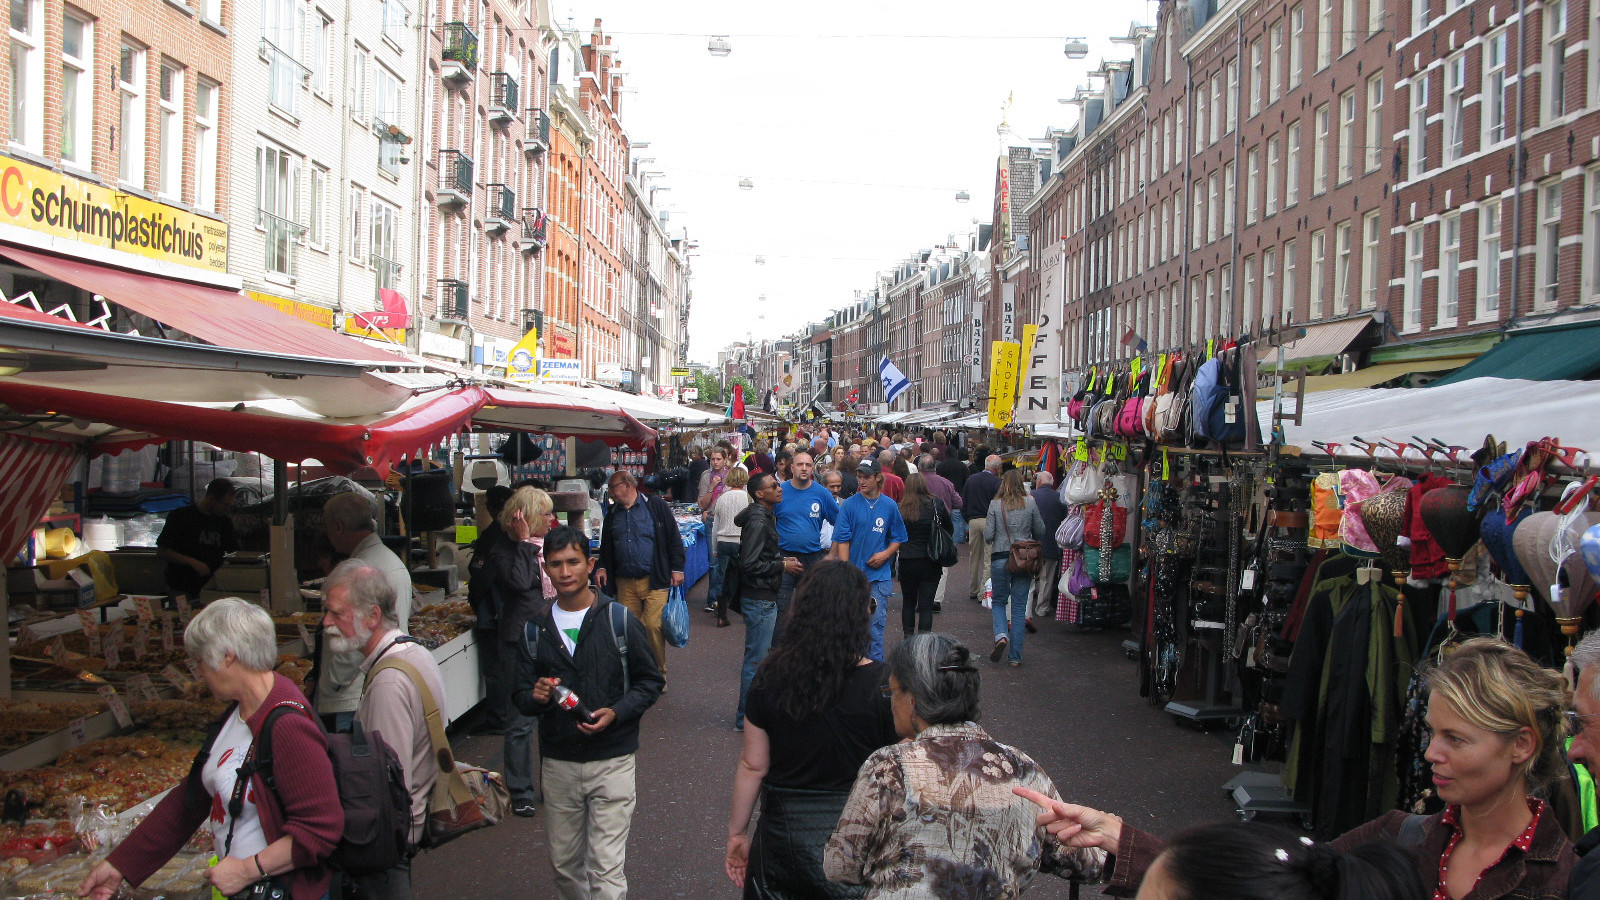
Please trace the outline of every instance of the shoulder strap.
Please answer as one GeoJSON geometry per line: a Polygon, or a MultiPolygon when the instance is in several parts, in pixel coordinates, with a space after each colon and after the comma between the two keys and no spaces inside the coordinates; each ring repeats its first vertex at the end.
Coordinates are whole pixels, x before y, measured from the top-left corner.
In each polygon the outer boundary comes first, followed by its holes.
{"type": "Polygon", "coordinates": [[[620,656],[623,679],[623,689],[625,694],[629,690],[631,685],[629,669],[627,631],[627,611],[620,603],[613,601],[610,605],[610,618],[614,640],[620,656]]]}
{"type": "Polygon", "coordinates": [[[423,705],[424,717],[434,755],[441,774],[435,781],[430,800],[430,810],[452,809],[473,799],[473,795],[463,779],[458,775],[455,758],[443,725],[442,716],[432,692],[414,665],[402,659],[384,659],[371,668],[367,676],[367,683],[381,670],[394,669],[406,676],[417,689],[423,705]]]}
{"type": "Polygon", "coordinates": [[[531,660],[537,662],[539,657],[538,652],[538,646],[540,634],[540,623],[535,619],[531,619],[525,622],[523,636],[524,648],[531,660]]]}
{"type": "Polygon", "coordinates": [[[1421,845],[1424,836],[1422,827],[1429,816],[1422,814],[1409,814],[1402,823],[1398,833],[1397,842],[1402,848],[1413,849],[1421,845]]]}

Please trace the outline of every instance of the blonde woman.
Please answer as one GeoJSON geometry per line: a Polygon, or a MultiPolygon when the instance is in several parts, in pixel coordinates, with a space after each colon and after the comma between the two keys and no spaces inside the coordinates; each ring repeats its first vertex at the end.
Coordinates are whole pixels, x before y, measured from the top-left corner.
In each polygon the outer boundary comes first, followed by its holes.
{"type": "Polygon", "coordinates": [[[735,517],[750,504],[750,496],[746,490],[750,476],[747,470],[737,468],[728,472],[726,480],[727,490],[718,497],[711,510],[714,555],[706,610],[717,614],[717,627],[727,627],[731,624],[726,616],[730,602],[725,590],[728,567],[739,554],[741,528],[735,522],[735,517]]]}
{"type": "Polygon", "coordinates": [[[985,528],[990,550],[990,566],[992,593],[992,613],[995,642],[989,659],[996,663],[1009,652],[1009,666],[1021,666],[1023,641],[1026,629],[1027,607],[1033,576],[1025,573],[1012,573],[1006,568],[1011,547],[1014,542],[1054,540],[1048,533],[1037,503],[1029,493],[1021,471],[1013,468],[1002,476],[999,491],[988,507],[985,528]]]}
{"type": "MultiPolygon", "coordinates": [[[[544,490],[524,486],[513,493],[498,518],[508,538],[492,550],[489,575],[494,579],[496,599],[499,609],[500,660],[516,660],[526,623],[544,614],[556,593],[542,567],[542,543],[551,526],[552,499],[544,490]]],[[[532,739],[538,720],[524,715],[511,703],[504,738],[505,775],[514,813],[526,817],[534,815],[536,791],[533,775],[532,739]]]]}

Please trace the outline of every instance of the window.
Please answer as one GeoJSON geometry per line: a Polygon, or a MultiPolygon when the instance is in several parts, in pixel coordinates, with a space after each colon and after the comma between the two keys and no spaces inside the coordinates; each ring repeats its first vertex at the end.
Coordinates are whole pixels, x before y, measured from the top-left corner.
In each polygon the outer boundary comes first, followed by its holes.
{"type": "Polygon", "coordinates": [[[1281,146],[1279,138],[1275,137],[1268,141],[1265,176],[1265,216],[1270,216],[1276,213],[1278,208],[1278,186],[1280,178],[1280,154],[1281,146]]]}
{"type": "Polygon", "coordinates": [[[1222,207],[1219,201],[1219,177],[1217,173],[1212,173],[1208,179],[1208,191],[1209,211],[1207,227],[1207,237],[1208,241],[1218,240],[1222,207]]]}
{"type": "Polygon", "coordinates": [[[1456,213],[1442,218],[1440,228],[1440,280],[1437,315],[1435,327],[1444,327],[1455,324],[1458,312],[1458,297],[1460,266],[1460,214],[1456,213]]]}
{"type": "Polygon", "coordinates": [[[1343,0],[1341,15],[1340,31],[1341,35],[1341,55],[1347,54],[1353,50],[1355,45],[1356,0],[1343,0]]]}
{"type": "Polygon", "coordinates": [[[405,30],[409,22],[409,12],[403,3],[398,0],[382,0],[382,31],[384,36],[397,43],[401,41],[405,30]]]}
{"type": "Polygon", "coordinates": [[[1253,224],[1257,221],[1260,196],[1259,184],[1260,174],[1260,148],[1256,147],[1250,149],[1247,153],[1247,173],[1245,218],[1247,226],[1253,224]]]}
{"type": "Polygon", "coordinates": [[[1406,271],[1404,287],[1402,318],[1402,332],[1411,332],[1420,330],[1423,280],[1423,225],[1415,225],[1407,229],[1406,240],[1406,271]]]}
{"type": "MultiPolygon", "coordinates": [[[[376,92],[374,124],[381,128],[401,122],[401,102],[402,94],[400,80],[385,67],[380,65],[374,67],[376,92]]],[[[398,175],[403,145],[380,134],[378,164],[381,171],[393,176],[398,175]]]]}
{"type": "Polygon", "coordinates": [[[1559,291],[1559,271],[1561,203],[1561,182],[1558,180],[1539,186],[1539,227],[1536,252],[1537,268],[1535,307],[1549,310],[1556,305],[1559,291]]]}
{"type": "Polygon", "coordinates": [[[1464,117],[1466,70],[1465,53],[1459,53],[1445,61],[1444,69],[1443,162],[1448,163],[1458,160],[1463,155],[1465,130],[1464,117]]]}
{"type": "Polygon", "coordinates": [[[274,108],[293,116],[296,110],[297,88],[304,70],[295,55],[301,44],[299,38],[303,27],[304,7],[294,0],[263,0],[261,8],[261,53],[269,63],[269,80],[268,101],[274,108]]]}
{"type": "Polygon", "coordinates": [[[292,279],[294,275],[293,247],[299,231],[295,221],[299,212],[297,203],[300,173],[300,161],[296,156],[274,145],[267,145],[257,148],[258,200],[258,228],[265,232],[264,268],[267,272],[292,279]]]}
{"type": "Polygon", "coordinates": [[[1355,138],[1355,126],[1357,111],[1355,91],[1351,90],[1340,96],[1340,108],[1341,112],[1339,142],[1339,183],[1343,184],[1351,180],[1356,151],[1355,138]]]}
{"type": "Polygon", "coordinates": [[[1223,127],[1224,121],[1225,103],[1222,97],[1223,83],[1223,73],[1219,72],[1211,78],[1211,105],[1212,117],[1210,123],[1210,140],[1213,144],[1219,141],[1224,131],[1223,127]]]}
{"type": "Polygon", "coordinates": [[[1351,242],[1351,224],[1348,220],[1338,224],[1335,229],[1334,311],[1334,315],[1343,315],[1349,312],[1350,286],[1350,270],[1352,249],[1351,242]]]}
{"type": "Polygon", "coordinates": [[[1205,243],[1204,216],[1204,210],[1205,199],[1203,183],[1197,180],[1193,188],[1193,215],[1192,220],[1193,240],[1192,249],[1198,249],[1205,243]]]}
{"type": "Polygon", "coordinates": [[[1478,268],[1478,304],[1477,319],[1482,320],[1498,317],[1500,290],[1500,230],[1500,213],[1501,205],[1499,200],[1488,200],[1479,208],[1478,229],[1479,235],[1478,268]]]}
{"type": "Polygon", "coordinates": [[[351,68],[347,91],[347,105],[353,119],[365,125],[367,121],[366,108],[369,52],[357,44],[351,58],[351,68]]]}
{"type": "Polygon", "coordinates": [[[1277,275],[1276,270],[1276,253],[1274,249],[1268,248],[1262,252],[1262,312],[1261,321],[1263,328],[1270,328],[1275,320],[1277,303],[1276,290],[1277,275]]]}
{"type": "Polygon", "coordinates": [[[327,192],[329,174],[327,169],[321,166],[313,166],[311,173],[307,221],[307,239],[309,244],[320,249],[325,247],[327,238],[326,225],[328,196],[327,192]]]}
{"type": "Polygon", "coordinates": [[[1483,46],[1483,103],[1484,143],[1493,145],[1506,139],[1506,118],[1509,96],[1509,81],[1507,71],[1507,31],[1503,29],[1485,40],[1483,46]]]}
{"type": "Polygon", "coordinates": [[[1324,104],[1315,111],[1315,126],[1316,130],[1313,160],[1313,195],[1320,195],[1327,190],[1327,178],[1328,144],[1331,114],[1328,105],[1324,104]]]}
{"type": "MultiPolygon", "coordinates": [[[[1384,75],[1373,75],[1367,82],[1366,133],[1365,137],[1366,151],[1365,171],[1370,172],[1376,170],[1381,164],[1384,140],[1382,110],[1384,93],[1384,75]]],[[[1377,6],[1377,0],[1372,1],[1377,6]]]]}
{"type": "Polygon", "coordinates": [[[43,145],[43,108],[44,74],[42,0],[10,0],[10,100],[11,142],[39,153],[43,145]]]}
{"type": "Polygon", "coordinates": [[[1238,93],[1240,84],[1239,75],[1239,60],[1236,58],[1228,62],[1226,69],[1227,76],[1226,97],[1226,123],[1227,131],[1231,133],[1238,125],[1238,93]]]}
{"type": "Polygon", "coordinates": [[[1296,298],[1295,291],[1296,283],[1297,246],[1295,241],[1291,240],[1285,244],[1283,256],[1283,282],[1281,312],[1281,321],[1286,324],[1294,321],[1296,298]]]}
{"type": "Polygon", "coordinates": [[[1202,336],[1216,336],[1218,326],[1217,279],[1218,272],[1214,270],[1205,274],[1205,294],[1204,317],[1202,336]]]}
{"type": "Polygon", "coordinates": [[[353,262],[360,263],[364,262],[362,254],[363,246],[363,211],[365,204],[365,195],[360,187],[352,185],[349,190],[347,210],[348,219],[347,246],[349,259],[353,262]]]}
{"type": "Polygon", "coordinates": [[[1429,0],[1412,0],[1412,15],[1413,35],[1420,33],[1428,28],[1430,20],[1429,0]]]}
{"type": "Polygon", "coordinates": [[[1317,32],[1317,72],[1329,66],[1330,60],[1331,41],[1334,29],[1333,22],[1333,0],[1319,0],[1319,18],[1317,32]]]}
{"type": "Polygon", "coordinates": [[[396,224],[398,217],[398,209],[375,198],[371,202],[370,239],[371,264],[378,273],[379,287],[394,289],[398,267],[397,258],[396,224]]]}
{"type": "MultiPolygon", "coordinates": [[[[1583,281],[1584,288],[1580,295],[1584,302],[1594,303],[1600,292],[1600,169],[1590,169],[1587,174],[1585,215],[1583,225],[1584,252],[1583,281]]],[[[1483,216],[1480,212],[1480,232],[1483,226],[1483,216]]]]}
{"type": "Polygon", "coordinates": [[[195,172],[194,201],[196,208],[207,211],[215,211],[217,198],[218,154],[217,134],[219,85],[202,79],[196,79],[195,119],[195,172]]]}
{"type": "Polygon", "coordinates": [[[1233,281],[1231,265],[1222,265],[1219,271],[1220,292],[1220,309],[1219,334],[1232,335],[1234,331],[1233,322],[1233,281]]]}
{"type": "Polygon", "coordinates": [[[1364,310],[1376,308],[1382,271],[1378,254],[1380,238],[1379,223],[1379,213],[1375,211],[1366,214],[1363,219],[1363,246],[1361,262],[1362,282],[1362,293],[1361,306],[1364,310]]]}
{"type": "Polygon", "coordinates": [[[1544,45],[1542,57],[1543,93],[1546,120],[1558,118],[1566,114],[1566,33],[1567,27],[1566,0],[1547,0],[1544,10],[1544,45]]]}
{"type": "Polygon", "coordinates": [[[1411,109],[1409,142],[1409,155],[1410,177],[1416,178],[1426,171],[1426,141],[1428,90],[1427,73],[1419,72],[1414,77],[1410,86],[1411,109]]]}
{"type": "Polygon", "coordinates": [[[1296,6],[1290,13],[1291,32],[1288,53],[1288,86],[1291,90],[1299,87],[1302,81],[1303,50],[1305,22],[1304,6],[1296,6]]]}
{"type": "Polygon", "coordinates": [[[93,69],[92,24],[67,13],[63,17],[61,122],[60,156],[63,161],[87,169],[91,164],[93,133],[94,80],[93,69]]]}
{"type": "Polygon", "coordinates": [[[158,154],[158,194],[169,199],[181,199],[183,159],[183,72],[176,64],[163,60],[159,69],[158,102],[159,111],[158,154]]]}
{"type": "Polygon", "coordinates": [[[116,73],[119,98],[119,132],[117,136],[118,162],[118,176],[121,181],[136,188],[143,188],[145,172],[145,112],[144,93],[146,80],[143,49],[127,44],[122,44],[116,73]]]}
{"type": "Polygon", "coordinates": [[[314,23],[313,52],[311,68],[311,86],[318,95],[327,96],[329,89],[329,75],[332,65],[332,21],[319,11],[315,15],[314,23]]]}
{"type": "Polygon", "coordinates": [[[1206,126],[1207,104],[1207,94],[1202,83],[1201,89],[1196,92],[1194,120],[1195,125],[1193,151],[1198,154],[1207,146],[1206,142],[1207,134],[1206,126]]]}
{"type": "Polygon", "coordinates": [[[1280,20],[1271,26],[1270,32],[1269,85],[1268,103],[1275,103],[1282,95],[1282,78],[1284,30],[1284,23],[1280,20]]]}
{"type": "Polygon", "coordinates": [[[1234,162],[1230,161],[1224,165],[1224,208],[1223,215],[1224,223],[1223,234],[1232,234],[1234,230],[1236,198],[1236,167],[1234,162]]]}
{"type": "Polygon", "coordinates": [[[1261,41],[1257,40],[1251,44],[1250,65],[1250,115],[1254,116],[1260,112],[1262,104],[1262,70],[1263,66],[1261,41]]]}
{"type": "Polygon", "coordinates": [[[1313,233],[1311,237],[1309,313],[1311,318],[1324,318],[1327,314],[1324,292],[1326,259],[1326,231],[1320,230],[1313,233]]]}
{"type": "Polygon", "coordinates": [[[1284,207],[1288,208],[1297,204],[1300,180],[1300,146],[1301,126],[1299,121],[1289,123],[1286,140],[1286,159],[1285,166],[1286,176],[1284,196],[1284,207]]]}
{"type": "Polygon", "coordinates": [[[1258,315],[1256,286],[1256,260],[1254,256],[1246,256],[1243,262],[1243,315],[1242,322],[1246,330],[1254,327],[1258,315]]]}
{"type": "Polygon", "coordinates": [[[1374,35],[1383,28],[1385,13],[1385,0],[1367,0],[1367,32],[1368,36],[1374,35]]]}

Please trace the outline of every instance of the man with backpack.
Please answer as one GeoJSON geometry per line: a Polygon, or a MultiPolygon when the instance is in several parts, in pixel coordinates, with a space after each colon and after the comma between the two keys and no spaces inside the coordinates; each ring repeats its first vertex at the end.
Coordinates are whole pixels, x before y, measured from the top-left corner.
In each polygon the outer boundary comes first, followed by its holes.
{"type": "Polygon", "coordinates": [[[544,537],[543,564],[558,597],[550,609],[525,625],[512,701],[527,715],[539,716],[542,779],[549,845],[557,896],[569,900],[626,897],[627,884],[624,870],[627,840],[636,799],[635,764],[641,715],[658,699],[665,681],[652,654],[644,627],[631,612],[589,584],[594,565],[586,535],[569,527],[558,527],[544,537]]]}
{"type": "Polygon", "coordinates": [[[427,647],[401,631],[395,617],[396,599],[393,587],[382,572],[357,558],[340,563],[324,582],[325,640],[334,653],[359,653],[364,684],[355,718],[358,726],[393,750],[400,763],[410,801],[410,825],[406,851],[398,863],[385,870],[359,875],[347,875],[365,900],[411,900],[410,858],[422,837],[429,799],[441,771],[428,718],[435,717],[442,735],[443,723],[438,718],[446,694],[437,665],[427,647]]]}

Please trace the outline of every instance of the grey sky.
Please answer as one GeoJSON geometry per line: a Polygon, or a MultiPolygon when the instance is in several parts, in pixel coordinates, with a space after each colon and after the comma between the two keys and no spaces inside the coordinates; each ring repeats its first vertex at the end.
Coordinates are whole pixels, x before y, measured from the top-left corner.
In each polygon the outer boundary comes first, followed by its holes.
{"type": "Polygon", "coordinates": [[[709,362],[725,344],[748,337],[777,337],[852,301],[855,291],[871,287],[874,272],[891,268],[914,251],[963,236],[991,217],[1001,108],[1012,93],[1009,121],[1015,138],[1042,137],[1047,126],[1068,124],[1075,108],[1060,105],[1102,58],[1127,58],[1126,48],[1109,44],[1135,21],[1153,23],[1157,4],[1143,0],[967,0],[823,2],[802,6],[745,0],[668,4],[638,0],[552,0],[552,15],[587,36],[596,16],[602,18],[626,76],[622,116],[631,138],[651,145],[635,154],[656,160],[647,166],[666,173],[656,203],[672,212],[669,228],[687,228],[694,242],[690,357],[709,362]],[[1062,51],[1068,35],[1089,40],[1089,58],[1070,62],[1062,51]],[[713,58],[705,46],[713,33],[729,36],[732,54],[713,58]],[[957,203],[957,190],[970,192],[971,202],[957,203]],[[753,189],[740,190],[740,178],[750,178],[753,189]]]}

